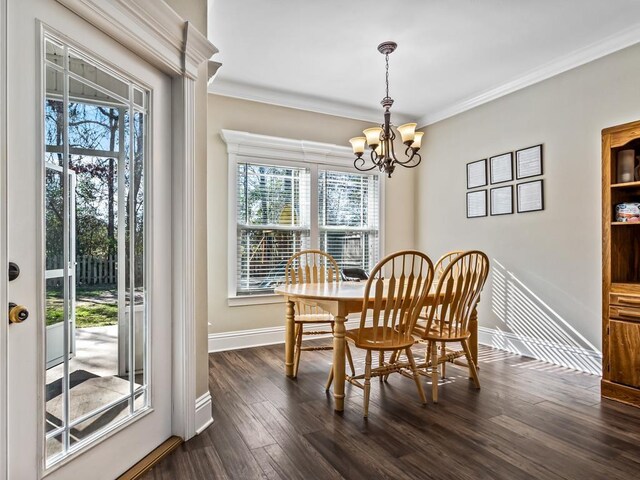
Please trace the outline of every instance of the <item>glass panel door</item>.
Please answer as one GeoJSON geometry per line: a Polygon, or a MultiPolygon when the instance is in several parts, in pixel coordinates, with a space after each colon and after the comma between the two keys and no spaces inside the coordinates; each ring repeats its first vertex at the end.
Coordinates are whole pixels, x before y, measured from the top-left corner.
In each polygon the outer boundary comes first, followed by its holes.
{"type": "MultiPolygon", "coordinates": [[[[46,368],[49,369],[62,363],[64,355],[64,270],[63,265],[64,259],[62,253],[64,248],[63,203],[63,169],[58,165],[50,163],[45,163],[45,206],[46,250],[45,267],[46,307],[46,326],[45,330],[46,354],[46,368]]],[[[70,202],[69,230],[71,251],[69,274],[70,278],[69,301],[69,348],[68,355],[72,358],[75,352],[75,278],[75,269],[70,266],[75,264],[75,172],[69,170],[70,202]]]]}
{"type": "Polygon", "coordinates": [[[44,38],[45,88],[45,179],[46,271],[46,335],[45,436],[47,465],[51,466],[84,445],[96,440],[149,407],[147,366],[148,346],[145,276],[146,207],[145,170],[149,91],[75,48],[48,34],[44,38]]]}

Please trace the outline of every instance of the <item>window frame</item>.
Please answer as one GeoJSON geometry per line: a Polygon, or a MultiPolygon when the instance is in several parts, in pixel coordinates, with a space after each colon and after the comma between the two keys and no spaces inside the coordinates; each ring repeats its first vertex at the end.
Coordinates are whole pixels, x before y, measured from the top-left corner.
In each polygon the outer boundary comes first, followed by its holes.
{"type": "MultiPolygon", "coordinates": [[[[275,137],[230,130],[221,130],[220,135],[227,146],[228,162],[228,229],[227,298],[228,306],[238,306],[283,303],[285,298],[277,294],[237,295],[237,167],[239,163],[263,163],[276,166],[310,168],[310,242],[311,248],[319,248],[318,197],[318,187],[319,169],[323,168],[348,173],[359,173],[353,166],[354,157],[351,148],[331,144],[275,137]]],[[[378,239],[379,257],[383,258],[385,225],[385,188],[384,175],[376,171],[362,173],[377,176],[379,188],[378,227],[378,239]]]]}

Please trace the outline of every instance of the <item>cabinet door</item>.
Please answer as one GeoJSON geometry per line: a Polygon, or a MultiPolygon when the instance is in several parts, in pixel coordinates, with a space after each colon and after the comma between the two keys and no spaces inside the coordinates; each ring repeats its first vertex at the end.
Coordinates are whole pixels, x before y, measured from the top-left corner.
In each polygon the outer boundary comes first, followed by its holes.
{"type": "Polygon", "coordinates": [[[636,323],[610,320],[609,356],[610,362],[610,381],[634,387],[640,387],[640,323],[636,323]]]}

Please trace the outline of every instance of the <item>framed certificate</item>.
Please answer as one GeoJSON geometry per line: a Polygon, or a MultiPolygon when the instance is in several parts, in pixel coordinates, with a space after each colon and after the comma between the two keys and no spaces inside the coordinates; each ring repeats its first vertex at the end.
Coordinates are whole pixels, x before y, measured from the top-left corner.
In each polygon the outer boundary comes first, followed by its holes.
{"type": "Polygon", "coordinates": [[[518,180],[535,176],[543,175],[542,152],[542,145],[537,145],[535,146],[516,151],[516,177],[518,180]]]}
{"type": "Polygon", "coordinates": [[[478,190],[480,191],[468,192],[467,191],[466,198],[467,218],[474,218],[487,216],[487,190],[478,190]]]}
{"type": "Polygon", "coordinates": [[[544,210],[543,191],[543,180],[536,180],[533,181],[516,184],[517,192],[517,209],[518,213],[521,213],[544,210]]]}
{"type": "Polygon", "coordinates": [[[491,216],[513,214],[513,188],[512,184],[507,186],[494,188],[490,189],[490,212],[491,216]]]}
{"type": "Polygon", "coordinates": [[[473,162],[467,163],[467,189],[470,189],[485,186],[487,185],[487,163],[485,159],[473,162]]]}
{"type": "Polygon", "coordinates": [[[506,153],[489,158],[490,174],[490,184],[497,184],[512,181],[513,179],[512,152],[506,153]]]}

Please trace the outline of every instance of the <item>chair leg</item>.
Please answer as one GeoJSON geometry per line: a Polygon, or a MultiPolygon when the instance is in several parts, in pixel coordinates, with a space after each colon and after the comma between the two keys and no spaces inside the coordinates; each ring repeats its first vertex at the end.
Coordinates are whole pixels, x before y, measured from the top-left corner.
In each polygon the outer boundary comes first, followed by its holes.
{"type": "Polygon", "coordinates": [[[353,360],[350,348],[348,342],[346,342],[345,345],[345,350],[347,358],[351,371],[351,375],[355,377],[355,369],[353,360]]]}
{"type": "MultiPolygon", "coordinates": [[[[398,359],[399,353],[398,351],[393,351],[390,357],[390,359],[389,363],[392,364],[396,363],[397,359],[398,359]]],[[[387,382],[389,377],[389,373],[388,373],[383,376],[384,378],[384,382],[387,382]]]]}
{"type": "Polygon", "coordinates": [[[474,382],[476,388],[480,390],[480,384],[476,366],[473,360],[467,340],[462,340],[462,344],[468,364],[469,368],[469,372],[474,382]]]}
{"type": "Polygon", "coordinates": [[[370,394],[371,385],[370,384],[372,361],[372,351],[367,349],[366,354],[365,365],[364,388],[364,418],[368,417],[368,413],[370,394]]]}
{"type": "Polygon", "coordinates": [[[420,376],[418,372],[414,358],[410,347],[406,349],[406,354],[412,370],[414,380],[416,384],[418,391],[419,395],[423,405],[427,403],[426,397],[420,380],[420,376]]]}
{"type": "MultiPolygon", "coordinates": [[[[446,361],[441,364],[441,376],[443,379],[446,378],[446,361]]],[[[441,344],[441,355],[444,356],[446,355],[446,349],[445,344],[443,341],[441,344]]]]}
{"type": "MultiPolygon", "coordinates": [[[[380,352],[379,350],[379,368],[381,368],[384,366],[385,360],[385,353],[382,349],[380,352]]],[[[384,379],[383,377],[385,377],[383,375],[379,375],[379,382],[382,383],[384,379]]]]}
{"type": "Polygon", "coordinates": [[[428,365],[429,365],[431,354],[431,342],[427,343],[425,351],[425,364],[428,365]]]}
{"type": "Polygon", "coordinates": [[[299,322],[296,326],[295,335],[296,337],[295,344],[294,361],[293,378],[297,378],[297,375],[299,367],[301,352],[301,346],[303,331],[303,326],[299,322]]]}
{"type": "Polygon", "coordinates": [[[330,369],[328,378],[326,383],[325,390],[328,391],[329,391],[333,381],[334,375],[333,364],[330,369]]]}
{"type": "Polygon", "coordinates": [[[433,403],[438,403],[438,355],[437,346],[435,342],[430,342],[431,357],[432,389],[432,399],[433,403]]]}

